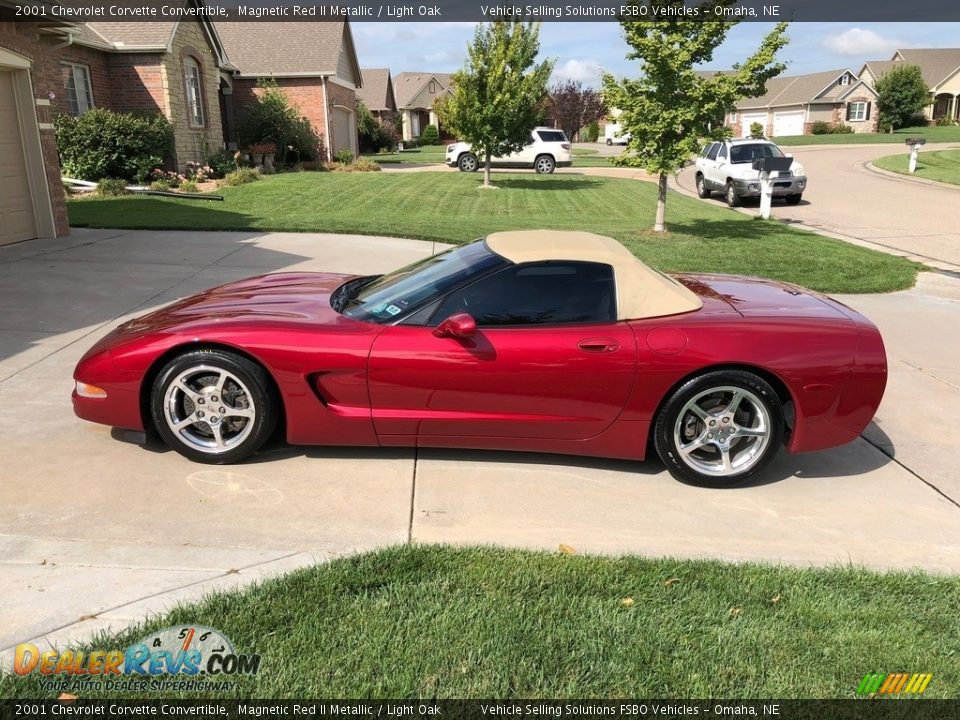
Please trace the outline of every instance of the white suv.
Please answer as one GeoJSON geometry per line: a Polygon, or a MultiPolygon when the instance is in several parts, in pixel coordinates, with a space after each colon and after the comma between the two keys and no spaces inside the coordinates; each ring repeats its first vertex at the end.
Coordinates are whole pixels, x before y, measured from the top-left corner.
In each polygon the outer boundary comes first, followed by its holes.
{"type": "MultiPolygon", "coordinates": [[[[531,142],[520,151],[506,156],[491,158],[491,167],[507,167],[532,168],[539,174],[552,174],[556,167],[567,167],[573,164],[571,144],[562,130],[546,127],[536,127],[531,134],[531,142]]],[[[482,165],[483,159],[478,157],[467,143],[459,142],[447,146],[445,159],[447,166],[459,168],[460,172],[476,172],[482,165]]]]}
{"type": "MultiPolygon", "coordinates": [[[[771,141],[761,138],[745,138],[707,144],[696,161],[696,185],[699,198],[709,198],[714,190],[723,192],[727,204],[732,207],[739,206],[744,197],[758,197],[760,193],[760,172],[753,168],[753,161],[767,157],[786,157],[780,148],[771,141]]],[[[798,162],[794,162],[789,170],[782,173],[772,172],[773,197],[782,197],[790,204],[799,204],[807,184],[804,168],[798,162]]]]}

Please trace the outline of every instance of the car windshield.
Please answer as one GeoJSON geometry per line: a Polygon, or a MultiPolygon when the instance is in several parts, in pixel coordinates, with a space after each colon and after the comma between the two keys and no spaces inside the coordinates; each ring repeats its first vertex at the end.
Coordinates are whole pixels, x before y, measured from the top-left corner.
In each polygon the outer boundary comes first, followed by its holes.
{"type": "Polygon", "coordinates": [[[344,285],[346,291],[353,294],[344,300],[341,312],[348,317],[373,322],[389,322],[444,295],[452,289],[487,272],[507,264],[505,259],[489,250],[481,239],[464,246],[453,248],[367,282],[362,282],[354,289],[344,285]]]}
{"type": "Polygon", "coordinates": [[[732,145],[730,151],[730,161],[732,164],[751,163],[755,160],[770,157],[774,157],[779,158],[784,156],[781,150],[775,145],[767,143],[755,143],[753,144],[740,144],[732,145]]]}

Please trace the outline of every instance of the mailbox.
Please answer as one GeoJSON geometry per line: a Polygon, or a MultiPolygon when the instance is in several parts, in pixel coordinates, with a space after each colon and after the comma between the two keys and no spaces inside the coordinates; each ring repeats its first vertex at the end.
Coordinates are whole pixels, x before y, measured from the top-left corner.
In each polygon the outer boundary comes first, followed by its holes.
{"type": "Polygon", "coordinates": [[[765,158],[754,159],[752,165],[753,169],[763,172],[784,172],[790,169],[793,161],[793,157],[763,157],[765,158]]]}
{"type": "Polygon", "coordinates": [[[906,146],[922,145],[926,145],[926,138],[908,138],[905,142],[906,146]]]}

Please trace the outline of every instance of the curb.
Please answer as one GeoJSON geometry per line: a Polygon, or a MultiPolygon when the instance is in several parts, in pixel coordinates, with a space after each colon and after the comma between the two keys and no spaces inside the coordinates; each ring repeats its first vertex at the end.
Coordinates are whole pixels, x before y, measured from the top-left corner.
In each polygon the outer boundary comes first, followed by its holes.
{"type": "Polygon", "coordinates": [[[884,169],[877,166],[871,161],[867,161],[862,165],[866,170],[879,176],[883,176],[893,180],[905,181],[913,183],[938,187],[956,191],[960,191],[960,185],[938,181],[920,177],[916,177],[884,169]]]}

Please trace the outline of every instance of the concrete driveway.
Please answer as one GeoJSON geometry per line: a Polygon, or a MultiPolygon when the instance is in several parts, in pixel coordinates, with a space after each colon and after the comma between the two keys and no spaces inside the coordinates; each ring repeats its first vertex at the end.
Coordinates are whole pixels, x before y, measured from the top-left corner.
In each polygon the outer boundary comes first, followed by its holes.
{"type": "MultiPolygon", "coordinates": [[[[918,182],[868,169],[869,162],[878,158],[907,151],[903,145],[882,144],[878,145],[784,147],[784,151],[792,154],[803,165],[809,179],[809,186],[800,205],[792,207],[776,200],[772,214],[779,219],[855,241],[876,246],[880,249],[956,270],[960,268],[960,187],[918,182]]],[[[689,194],[695,193],[694,167],[688,167],[678,176],[677,185],[689,194]]],[[[931,151],[953,147],[957,144],[930,144],[924,149],[931,151]]],[[[723,204],[718,192],[710,202],[723,204]]]]}
{"type": "Polygon", "coordinates": [[[948,419],[960,402],[960,379],[955,363],[960,347],[953,333],[960,311],[960,279],[926,273],[916,289],[894,295],[849,297],[844,300],[877,320],[886,335],[891,359],[890,388],[876,423],[863,439],[838,450],[805,456],[780,456],[760,484],[729,491],[702,490],[674,482],[656,460],[641,464],[522,454],[400,450],[271,447],[250,463],[222,468],[192,464],[174,452],[138,445],[140,439],[74,418],[69,401],[72,367],[86,349],[120,320],[201,289],[247,275],[295,268],[369,272],[388,270],[437,250],[433,243],[335,235],[94,231],[76,230],[70,238],[0,247],[0,468],[0,569],[5,593],[0,612],[0,654],[22,641],[62,644],[105,628],[116,629],[177,602],[343,554],[403,542],[499,543],[553,550],[562,542],[585,552],[627,552],[774,561],[800,565],[855,562],[872,566],[960,571],[960,483],[954,471],[960,459],[948,419]]]}

